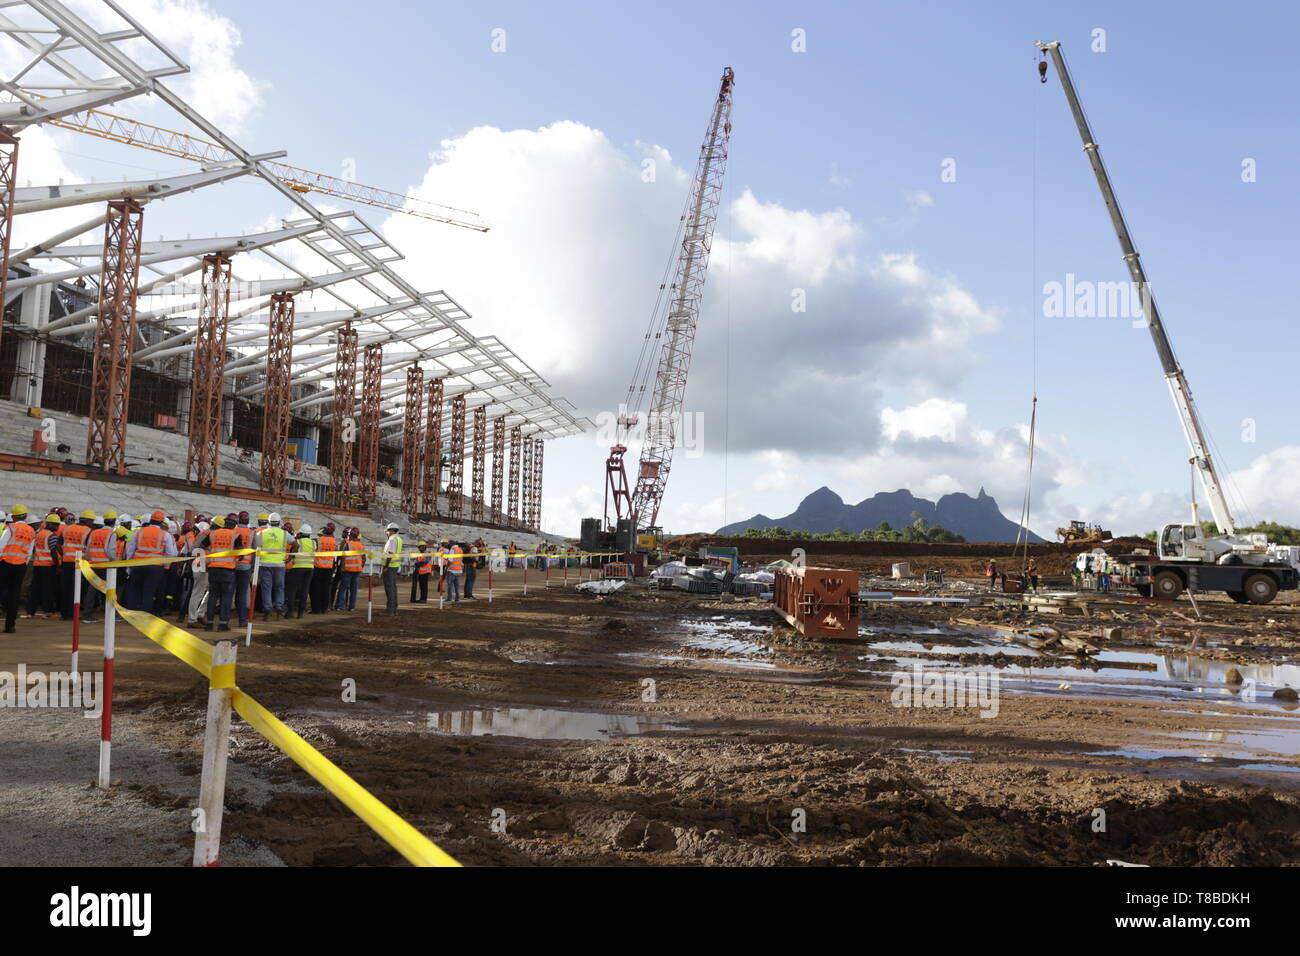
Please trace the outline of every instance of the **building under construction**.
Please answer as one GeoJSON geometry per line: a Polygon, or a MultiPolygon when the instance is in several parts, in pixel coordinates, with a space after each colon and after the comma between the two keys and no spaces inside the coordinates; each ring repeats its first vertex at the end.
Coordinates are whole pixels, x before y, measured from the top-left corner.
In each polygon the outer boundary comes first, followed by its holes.
{"type": "Polygon", "coordinates": [[[401,512],[408,523],[435,522],[532,532],[540,529],[544,440],[578,433],[588,426],[506,342],[467,330],[468,313],[445,290],[429,291],[397,266],[403,256],[356,211],[326,212],[312,202],[312,193],[438,222],[429,228],[487,229],[474,214],[285,165],[281,153],[251,154],[166,85],[189,68],[142,25],[110,3],[102,12],[116,21],[92,24],[58,2],[30,0],[0,10],[0,40],[21,68],[7,71],[0,121],[4,322],[0,346],[0,398],[8,401],[0,442],[5,470],[111,482],[124,492],[132,484],[257,500],[286,501],[387,521],[401,512]],[[23,132],[43,124],[193,164],[192,172],[108,183],[50,182],[22,156],[23,132]],[[261,190],[270,207],[296,210],[272,229],[203,238],[205,198],[233,188],[261,190]],[[145,238],[152,211],[162,203],[195,208],[196,220],[183,237],[145,238]],[[145,123],[122,115],[142,93],[170,109],[171,124],[145,123]]]}

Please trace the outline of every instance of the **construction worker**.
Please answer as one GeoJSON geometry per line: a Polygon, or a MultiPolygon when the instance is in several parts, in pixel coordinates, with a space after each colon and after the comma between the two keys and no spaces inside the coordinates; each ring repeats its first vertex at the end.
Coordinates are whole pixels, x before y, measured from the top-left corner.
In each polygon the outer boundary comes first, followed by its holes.
{"type": "Polygon", "coordinates": [[[311,614],[325,614],[329,608],[330,593],[336,558],[330,554],[339,550],[333,522],[329,522],[322,529],[318,537],[313,576],[311,582],[311,614]]]}
{"type": "Polygon", "coordinates": [[[386,614],[395,616],[398,612],[398,601],[397,578],[402,561],[403,541],[399,533],[399,526],[391,521],[386,527],[387,537],[382,556],[382,578],[386,600],[386,614]]]}
{"type": "MultiPolygon", "coordinates": [[[[169,570],[173,570],[176,576],[175,591],[175,608],[177,612],[176,622],[184,623],[187,618],[193,580],[191,561],[169,564],[169,570]]],[[[196,534],[194,521],[185,521],[179,527],[176,537],[178,555],[185,557],[190,556],[196,534]]]]}
{"type": "MultiPolygon", "coordinates": [[[[94,564],[99,564],[118,559],[119,553],[114,525],[116,520],[115,514],[110,520],[110,512],[105,512],[103,521],[97,523],[87,538],[86,550],[87,560],[94,564]]],[[[96,612],[105,605],[103,596],[97,589],[83,584],[83,608],[82,623],[94,623],[96,612]]],[[[102,578],[106,575],[108,569],[96,568],[95,573],[102,578]]]]}
{"type": "Polygon", "coordinates": [[[0,533],[0,606],[3,606],[5,618],[4,633],[14,633],[19,607],[22,583],[27,567],[33,556],[36,533],[25,520],[27,513],[26,506],[16,504],[12,511],[12,520],[5,525],[4,531],[0,533]]]}
{"type": "Polygon", "coordinates": [[[428,542],[422,541],[418,543],[418,551],[413,557],[413,563],[411,577],[411,603],[428,603],[428,591],[429,577],[433,568],[433,557],[428,550],[429,546],[428,542]]]}
{"type": "Polygon", "coordinates": [[[204,556],[209,594],[205,627],[209,631],[229,631],[231,608],[236,596],[236,569],[238,561],[237,557],[222,554],[236,549],[237,539],[234,515],[230,515],[229,527],[225,518],[218,516],[212,520],[217,526],[208,531],[207,540],[208,549],[204,556]]]}
{"type": "Polygon", "coordinates": [[[277,512],[268,515],[268,526],[262,527],[256,534],[254,546],[258,549],[260,562],[259,585],[261,596],[262,620],[269,620],[273,612],[277,620],[283,616],[285,608],[285,563],[286,549],[291,539],[281,526],[281,515],[277,512]]]}
{"type": "Polygon", "coordinates": [[[1027,570],[1029,585],[1034,592],[1038,592],[1039,582],[1039,572],[1035,562],[1030,562],[1027,570]]]}
{"type": "Polygon", "coordinates": [[[270,516],[267,512],[260,512],[257,517],[257,525],[259,531],[266,528],[268,524],[270,516]]]}
{"type": "Polygon", "coordinates": [[[359,586],[359,578],[364,568],[365,558],[365,547],[360,538],[360,530],[354,527],[346,530],[347,539],[345,549],[348,553],[342,560],[341,582],[335,606],[336,610],[351,611],[356,608],[359,586]]]}
{"type": "Polygon", "coordinates": [[[458,603],[460,599],[460,582],[464,569],[463,555],[464,551],[459,544],[454,544],[448,549],[446,573],[447,577],[447,596],[449,603],[458,603]]]}
{"type": "Polygon", "coordinates": [[[61,568],[62,614],[63,620],[71,620],[73,616],[74,578],[79,573],[75,563],[84,556],[87,540],[95,520],[95,513],[90,509],[82,511],[77,521],[66,525],[62,528],[63,548],[63,558],[61,568]]]}
{"type": "MultiPolygon", "coordinates": [[[[159,509],[149,515],[149,522],[134,533],[127,543],[126,558],[131,559],[178,557],[175,538],[167,531],[165,513],[159,509]]],[[[134,567],[129,581],[124,604],[127,608],[153,613],[155,600],[165,576],[165,567],[161,564],[149,564],[134,567]]]]}
{"type": "Polygon", "coordinates": [[[467,556],[465,560],[464,597],[468,600],[476,600],[473,591],[478,569],[486,566],[485,558],[486,550],[486,545],[482,538],[478,538],[471,546],[466,546],[467,556]]]}
{"type": "Polygon", "coordinates": [[[57,514],[49,513],[42,527],[34,531],[34,545],[32,578],[27,597],[27,608],[30,618],[42,614],[49,618],[59,617],[60,590],[59,581],[59,572],[62,562],[61,520],[57,514]]]}
{"type": "Polygon", "coordinates": [[[312,538],[312,529],[310,524],[304,522],[299,529],[295,540],[291,542],[285,591],[285,618],[302,618],[307,605],[315,568],[315,555],[319,543],[312,538]]]}
{"type": "MultiPolygon", "coordinates": [[[[235,568],[235,603],[240,627],[248,625],[250,611],[249,604],[252,572],[256,557],[251,553],[237,558],[235,568]]],[[[244,550],[253,548],[253,532],[249,525],[249,514],[245,510],[236,514],[227,515],[227,524],[234,529],[235,541],[234,550],[244,550]]]]}
{"type": "Polygon", "coordinates": [[[191,581],[188,601],[185,609],[187,625],[207,627],[207,613],[208,572],[206,554],[212,550],[210,536],[212,526],[203,515],[197,515],[192,539],[187,552],[192,559],[186,564],[191,581]]]}

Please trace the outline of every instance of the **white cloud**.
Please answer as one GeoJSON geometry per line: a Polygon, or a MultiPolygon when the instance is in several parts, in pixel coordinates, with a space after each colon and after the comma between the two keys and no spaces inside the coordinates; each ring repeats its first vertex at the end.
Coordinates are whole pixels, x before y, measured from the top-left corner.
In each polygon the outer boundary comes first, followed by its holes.
{"type": "Polygon", "coordinates": [[[907,191],[904,195],[904,200],[907,204],[909,208],[915,212],[922,209],[933,207],[935,203],[933,196],[928,192],[924,190],[907,191]]]}

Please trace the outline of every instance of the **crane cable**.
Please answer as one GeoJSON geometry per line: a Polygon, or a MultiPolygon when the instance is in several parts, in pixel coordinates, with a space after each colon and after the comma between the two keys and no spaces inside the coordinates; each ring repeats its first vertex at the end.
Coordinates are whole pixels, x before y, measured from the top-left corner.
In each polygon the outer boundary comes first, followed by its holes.
{"type": "MultiPolygon", "coordinates": [[[[1037,187],[1038,167],[1037,144],[1037,100],[1035,95],[1031,108],[1031,338],[1031,386],[1032,398],[1028,442],[1027,467],[1023,500],[1013,557],[1023,541],[1021,564],[1022,575],[1027,573],[1029,562],[1029,533],[1028,523],[1032,500],[1033,469],[1036,446],[1036,435],[1038,364],[1037,314],[1039,305],[1037,287],[1037,187]]],[[[1038,69],[1041,82],[1046,83],[1046,59],[1040,59],[1038,69]]]]}

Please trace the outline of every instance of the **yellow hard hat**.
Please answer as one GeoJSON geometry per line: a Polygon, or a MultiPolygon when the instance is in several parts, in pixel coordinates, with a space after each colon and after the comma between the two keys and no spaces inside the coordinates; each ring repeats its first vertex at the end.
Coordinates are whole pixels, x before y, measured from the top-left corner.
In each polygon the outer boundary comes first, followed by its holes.
{"type": "Polygon", "coordinates": [[[224,517],[219,515],[213,517],[211,521],[211,526],[218,528],[224,527],[225,523],[224,517]]]}
{"type": "Polygon", "coordinates": [[[257,515],[258,521],[269,521],[269,516],[267,512],[261,512],[257,515]]]}
{"type": "Polygon", "coordinates": [[[109,522],[116,521],[118,516],[115,510],[110,509],[110,510],[105,511],[103,516],[106,523],[109,522]]]}
{"type": "Polygon", "coordinates": [[[11,510],[11,514],[13,517],[26,516],[28,512],[26,505],[15,504],[11,510]]]}
{"type": "Polygon", "coordinates": [[[118,526],[115,531],[118,538],[127,538],[130,536],[130,532],[125,526],[118,526]]]}
{"type": "Polygon", "coordinates": [[[79,517],[84,520],[95,520],[95,511],[88,509],[81,512],[79,517]]]}
{"type": "Polygon", "coordinates": [[[53,513],[49,513],[45,519],[47,523],[61,524],[61,519],[58,514],[53,513]]]}

